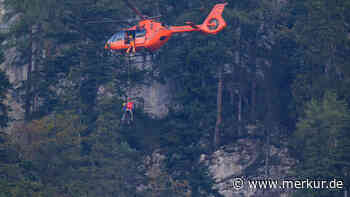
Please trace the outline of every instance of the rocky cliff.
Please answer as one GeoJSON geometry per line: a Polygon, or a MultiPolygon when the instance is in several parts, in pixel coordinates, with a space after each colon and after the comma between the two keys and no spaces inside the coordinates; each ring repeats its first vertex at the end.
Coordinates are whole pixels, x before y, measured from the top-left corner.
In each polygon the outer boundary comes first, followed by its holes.
{"type": "MultiPolygon", "coordinates": [[[[198,157],[198,161],[203,165],[207,167],[213,180],[215,181],[214,188],[218,190],[220,194],[226,197],[290,197],[292,193],[278,189],[250,189],[246,183],[241,189],[234,188],[234,181],[241,177],[244,180],[262,180],[266,179],[277,180],[281,180],[287,176],[290,171],[291,166],[295,165],[295,160],[291,158],[286,148],[277,147],[272,145],[267,147],[261,148],[262,144],[260,140],[246,139],[241,139],[235,143],[221,147],[220,149],[209,155],[202,154],[198,157]],[[270,154],[268,158],[270,162],[269,166],[265,166],[266,156],[263,149],[269,149],[270,154]]],[[[167,158],[156,150],[152,155],[146,157],[145,164],[147,171],[146,176],[147,176],[153,179],[163,179],[167,171],[164,163],[167,158]]],[[[142,188],[147,188],[144,186],[139,188],[142,192],[142,188]]]]}
{"type": "MultiPolygon", "coordinates": [[[[170,86],[170,82],[162,83],[154,79],[146,79],[147,81],[146,85],[137,85],[136,87],[132,87],[128,93],[131,98],[142,98],[143,104],[142,104],[144,111],[154,118],[162,118],[166,116],[168,112],[168,104],[170,103],[171,95],[170,86]]],[[[152,73],[152,75],[157,75],[157,71],[155,63],[153,63],[151,55],[147,55],[146,57],[139,56],[133,57],[132,66],[133,66],[140,70],[152,73]]],[[[137,53],[136,55],[141,55],[137,53]]]]}
{"type": "Polygon", "coordinates": [[[247,197],[261,197],[266,196],[273,197],[289,197],[291,194],[278,189],[250,189],[247,183],[243,185],[243,188],[235,189],[233,185],[235,180],[239,179],[244,181],[251,180],[259,180],[270,179],[279,180],[288,175],[290,167],[296,162],[289,156],[287,148],[279,148],[272,145],[267,147],[262,148],[262,143],[258,140],[242,139],[233,144],[225,146],[208,156],[204,155],[201,156],[202,160],[208,167],[212,176],[216,183],[215,187],[219,189],[220,193],[227,197],[238,197],[242,196],[247,197]],[[270,153],[268,159],[270,160],[270,164],[266,167],[266,156],[263,150],[268,149],[270,153]]]}
{"type": "MultiPolygon", "coordinates": [[[[0,69],[6,72],[10,82],[14,87],[18,87],[21,82],[26,79],[27,73],[27,66],[24,65],[20,66],[13,66],[13,62],[19,61],[18,53],[15,47],[10,47],[12,48],[8,48],[4,51],[5,57],[5,61],[0,65],[0,69]]],[[[17,93],[13,89],[8,93],[8,98],[6,102],[7,105],[11,106],[11,110],[9,113],[10,118],[18,121],[22,121],[24,116],[24,110],[22,107],[22,105],[18,99],[17,93]]],[[[6,11],[3,4],[3,0],[0,0],[0,31],[4,32],[8,31],[9,25],[13,23],[18,19],[18,14],[9,19],[5,20],[4,15],[5,17],[6,11]]],[[[9,40],[6,40],[0,44],[3,46],[9,45],[9,40]]],[[[12,127],[14,122],[11,123],[8,129],[12,127]]]]}

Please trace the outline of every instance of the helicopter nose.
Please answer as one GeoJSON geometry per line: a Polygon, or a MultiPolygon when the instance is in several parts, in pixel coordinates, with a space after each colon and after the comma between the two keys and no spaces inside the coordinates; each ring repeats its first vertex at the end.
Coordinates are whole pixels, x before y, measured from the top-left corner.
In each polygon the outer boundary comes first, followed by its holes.
{"type": "Polygon", "coordinates": [[[106,43],[104,48],[106,49],[110,49],[110,43],[108,42],[106,43]]]}

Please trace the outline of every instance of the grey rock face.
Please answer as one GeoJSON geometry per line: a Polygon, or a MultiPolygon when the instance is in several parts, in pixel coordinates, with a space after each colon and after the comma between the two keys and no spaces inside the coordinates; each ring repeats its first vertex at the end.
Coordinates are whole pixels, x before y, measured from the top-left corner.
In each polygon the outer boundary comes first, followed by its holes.
{"type": "MultiPolygon", "coordinates": [[[[240,178],[244,178],[244,181],[251,180],[264,180],[268,179],[275,180],[282,180],[287,174],[295,161],[289,156],[286,148],[278,148],[274,146],[270,146],[270,159],[274,158],[275,162],[271,162],[269,166],[269,175],[265,177],[264,154],[261,143],[257,140],[243,139],[233,143],[222,147],[211,155],[199,154],[199,162],[203,165],[207,166],[211,176],[215,182],[214,188],[218,190],[224,197],[291,197],[292,192],[279,189],[257,189],[249,188],[246,182],[241,189],[235,189],[233,185],[234,181],[240,178]]],[[[139,191],[143,191],[147,188],[156,191],[158,186],[162,185],[163,180],[166,176],[167,181],[173,182],[172,177],[166,174],[166,170],[164,164],[166,157],[158,152],[160,151],[156,151],[146,157],[143,163],[146,170],[146,176],[153,180],[154,184],[140,186],[139,191]]]]}
{"type": "Polygon", "coordinates": [[[147,170],[146,175],[147,176],[151,178],[155,178],[159,176],[163,173],[162,170],[164,170],[164,161],[166,158],[166,157],[158,152],[159,151],[154,151],[152,154],[152,155],[146,157],[144,163],[146,167],[147,170]]]}
{"type": "Polygon", "coordinates": [[[168,86],[155,81],[154,81],[148,86],[144,86],[138,87],[138,96],[143,98],[144,102],[144,111],[146,112],[154,118],[161,118],[167,115],[168,111],[167,105],[169,102],[169,97],[168,86]]]}
{"type": "Polygon", "coordinates": [[[269,166],[269,175],[265,177],[264,155],[261,144],[257,140],[243,139],[235,143],[221,148],[221,149],[208,156],[202,154],[199,161],[207,165],[212,176],[216,183],[214,187],[219,190],[220,193],[226,197],[263,197],[261,196],[289,197],[290,194],[279,189],[253,189],[248,187],[248,184],[244,184],[242,189],[236,189],[233,187],[234,181],[241,178],[244,180],[263,180],[267,179],[280,180],[287,176],[287,173],[295,161],[289,157],[288,152],[286,148],[279,148],[272,146],[269,147],[270,151],[270,159],[274,158],[275,162],[269,166]]]}
{"type": "MultiPolygon", "coordinates": [[[[132,87],[128,94],[133,98],[142,98],[143,102],[142,106],[145,112],[154,118],[161,118],[165,117],[168,113],[168,105],[170,102],[170,91],[169,84],[163,84],[155,80],[150,80],[147,85],[139,85],[135,87],[132,87]]],[[[144,70],[149,72],[153,72],[154,75],[157,75],[157,71],[154,70],[150,55],[145,57],[134,57],[132,62],[137,62],[132,65],[136,67],[140,70],[144,70]]]]}
{"type": "MultiPolygon", "coordinates": [[[[22,81],[26,79],[27,73],[27,66],[11,66],[14,62],[18,61],[18,53],[15,46],[4,51],[5,57],[5,61],[0,65],[0,69],[6,73],[11,84],[15,87],[22,81]]],[[[18,101],[18,96],[15,91],[10,91],[5,102],[7,105],[11,106],[11,110],[9,113],[10,118],[17,120],[22,120],[24,116],[24,110],[19,100],[18,101]]],[[[19,14],[14,16],[6,22],[4,20],[4,15],[6,14],[6,10],[4,9],[3,0],[0,0],[0,23],[1,31],[6,31],[10,24],[14,23],[19,18],[19,14]]],[[[9,128],[6,129],[6,131],[10,131],[14,124],[10,124],[9,128]]],[[[8,41],[5,40],[1,45],[5,45],[8,41]]]]}

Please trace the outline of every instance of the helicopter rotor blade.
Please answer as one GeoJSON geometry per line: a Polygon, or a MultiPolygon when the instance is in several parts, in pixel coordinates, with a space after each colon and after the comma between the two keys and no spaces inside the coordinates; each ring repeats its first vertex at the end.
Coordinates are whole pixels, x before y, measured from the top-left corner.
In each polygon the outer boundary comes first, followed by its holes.
{"type": "Polygon", "coordinates": [[[135,20],[120,20],[106,19],[108,20],[93,21],[87,21],[86,24],[91,24],[106,23],[117,23],[115,24],[119,23],[123,23],[128,25],[132,25],[130,26],[134,25],[131,23],[135,20]]]}
{"type": "Polygon", "coordinates": [[[162,15],[157,15],[159,16],[147,17],[147,19],[158,19],[162,17],[162,15]]]}
{"type": "MultiPolygon", "coordinates": [[[[121,20],[105,19],[101,19],[103,20],[95,21],[85,21],[86,24],[91,24],[108,23],[123,23],[131,26],[135,25],[133,23],[138,21],[140,20],[133,20],[129,19],[125,20],[121,20]]],[[[158,19],[162,17],[161,15],[157,15],[159,16],[148,17],[145,19],[158,19]]]]}
{"type": "Polygon", "coordinates": [[[127,6],[133,10],[137,15],[141,17],[142,20],[145,20],[146,18],[146,16],[144,15],[135,7],[127,0],[123,0],[127,6]]]}

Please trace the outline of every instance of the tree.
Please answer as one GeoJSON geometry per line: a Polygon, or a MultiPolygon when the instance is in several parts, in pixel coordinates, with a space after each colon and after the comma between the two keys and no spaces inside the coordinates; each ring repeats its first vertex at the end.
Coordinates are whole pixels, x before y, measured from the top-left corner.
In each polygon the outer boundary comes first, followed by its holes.
{"type": "Polygon", "coordinates": [[[348,38],[347,31],[348,18],[346,10],[350,8],[348,1],[309,0],[305,1],[293,0],[290,4],[291,9],[290,22],[289,26],[293,33],[293,38],[297,43],[301,56],[297,61],[297,68],[295,75],[295,80],[293,84],[292,91],[294,98],[297,114],[302,113],[304,104],[312,98],[320,98],[327,89],[331,89],[336,90],[338,95],[346,97],[349,102],[348,78],[347,68],[349,60],[349,56],[345,55],[349,50],[350,43],[348,38]]]}
{"type": "MultiPolygon", "coordinates": [[[[347,181],[349,180],[349,176],[347,173],[350,168],[350,145],[350,137],[349,132],[350,124],[350,114],[347,103],[342,100],[337,99],[337,95],[333,92],[327,91],[321,100],[312,99],[306,106],[303,117],[297,122],[297,129],[293,137],[296,150],[300,155],[300,161],[295,170],[295,174],[305,179],[308,178],[318,180],[328,180],[332,177],[347,181]]],[[[328,196],[341,196],[341,193],[327,190],[310,190],[308,191],[303,191],[303,196],[328,196]]]]}
{"type": "Polygon", "coordinates": [[[7,10],[8,19],[14,16],[18,16],[16,23],[11,26],[10,32],[8,37],[11,41],[8,47],[15,47],[20,57],[20,61],[12,62],[11,63],[17,66],[26,66],[26,77],[20,87],[16,87],[23,95],[25,115],[25,119],[28,123],[33,117],[33,112],[37,111],[37,110],[40,105],[40,95],[43,91],[38,86],[42,78],[38,78],[43,67],[43,61],[49,54],[50,46],[45,38],[47,38],[46,34],[52,23],[55,19],[59,6],[57,6],[56,1],[52,0],[45,1],[41,0],[27,1],[29,0],[5,0],[4,3],[7,10]]]}
{"type": "MultiPolygon", "coordinates": [[[[4,103],[7,96],[8,90],[12,87],[5,72],[4,73],[1,69],[0,72],[0,127],[6,127],[8,122],[9,122],[8,112],[9,110],[9,106],[4,103]]],[[[4,55],[1,50],[0,53],[0,62],[1,64],[4,60],[4,55]]]]}

